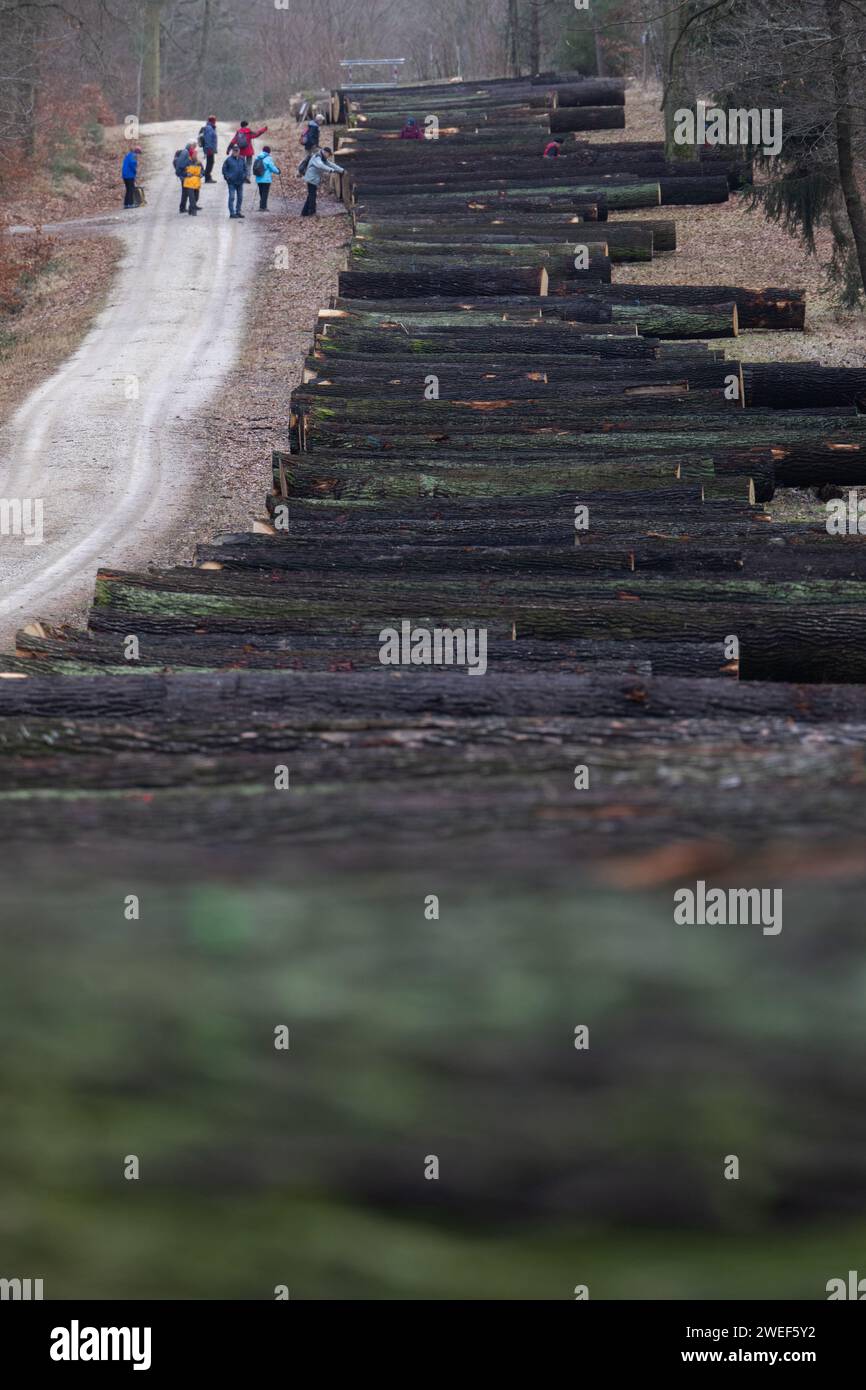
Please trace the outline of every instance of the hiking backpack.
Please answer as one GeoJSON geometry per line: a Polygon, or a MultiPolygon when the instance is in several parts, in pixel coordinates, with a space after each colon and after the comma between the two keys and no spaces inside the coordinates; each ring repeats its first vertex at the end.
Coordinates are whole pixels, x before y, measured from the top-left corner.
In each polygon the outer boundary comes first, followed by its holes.
{"type": "Polygon", "coordinates": [[[303,176],[306,172],[312,155],[308,154],[301,162],[298,167],[298,175],[303,176]]]}
{"type": "Polygon", "coordinates": [[[255,177],[261,177],[265,172],[265,166],[263,158],[259,155],[255,159],[252,166],[252,172],[255,177]]]}
{"type": "Polygon", "coordinates": [[[204,148],[205,126],[202,126],[198,134],[198,143],[201,148],[204,148]]]}

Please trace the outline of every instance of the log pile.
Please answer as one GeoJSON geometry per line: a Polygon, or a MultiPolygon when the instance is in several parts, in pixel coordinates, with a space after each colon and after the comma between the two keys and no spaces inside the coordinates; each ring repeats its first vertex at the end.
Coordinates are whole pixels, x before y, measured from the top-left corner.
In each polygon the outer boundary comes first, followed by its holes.
{"type": "MultiPolygon", "coordinates": [[[[725,1229],[725,1268],[742,1272],[755,1249],[714,1188],[720,1154],[747,1154],[761,1181],[749,1190],[767,1252],[780,1210],[813,1222],[862,1196],[856,1132],[857,1080],[837,1042],[858,1003],[825,1028],[826,1001],[863,973],[850,896],[860,889],[866,852],[866,541],[817,522],[778,523],[765,510],[789,486],[866,487],[866,371],[800,363],[743,363],[725,355],[741,330],[798,335],[807,307],[801,290],[737,285],[674,285],[658,260],[676,253],[676,222],[666,211],[617,222],[617,210],[725,200],[749,176],[742,162],[709,155],[685,172],[670,170],[658,145],[594,145],[569,132],[623,125],[623,85],[552,78],[334,93],[332,119],[345,125],[337,155],[354,235],[337,291],[313,325],[301,383],[288,383],[285,447],[273,453],[264,521],[197,547],[193,563],[131,572],[100,569],[86,628],[24,628],[0,670],[0,829],[16,871],[69,848],[103,870],[133,845],[142,857],[91,919],[101,924],[97,951],[85,956],[65,914],[12,955],[8,1031],[34,1040],[39,1067],[80,1055],[31,1022],[91,1012],[104,1030],[114,962],[123,979],[110,998],[135,1037],[138,1070],[113,1070],[122,1099],[97,1082],[98,1044],[58,1090],[68,1111],[79,1097],[88,1122],[72,1146],[76,1173],[105,1172],[92,1153],[94,1094],[108,1132],[124,1144],[165,1074],[181,1101],[216,1036],[231,1038],[231,1086],[208,1059],[207,1094],[221,1096],[216,1136],[196,1116],[172,1127],[226,1154],[233,1189],[269,1188],[335,1202],[341,1224],[354,1201],[396,1209],[401,1242],[419,1201],[396,1130],[412,1160],[437,1143],[439,1121],[467,1161],[452,1164],[435,1196],[446,1216],[436,1260],[468,1211],[475,1269],[490,1211],[557,1230],[580,1224],[583,1265],[538,1285],[557,1297],[588,1263],[585,1229],[600,1216],[611,1231],[644,1215],[698,1233],[725,1229]],[[673,923],[670,894],[698,878],[757,888],[795,885],[781,946],[747,928],[703,937],[673,923]],[[176,893],[163,941],[147,896],[147,931],[127,947],[121,903],[178,854],[199,876],[235,876],[187,920],[176,893]],[[263,1064],[272,1021],[306,1029],[290,1073],[263,1064]],[[779,1118],[798,1120],[808,1085],[825,1081],[819,1146],[779,1118]],[[58,999],[23,999],[34,953],[50,952],[58,999]],[[761,1103],[723,1113],[705,1100],[747,1072],[761,1103]],[[574,1022],[588,1015],[605,1044],[576,1070],[569,1048],[574,1022]],[[399,141],[406,110],[438,117],[440,140],[399,141]],[[541,160],[551,128],[567,131],[563,157],[541,160]],[[421,921],[426,894],[443,894],[443,922],[421,921]],[[641,261],[641,285],[617,283],[618,263],[641,261]],[[470,662],[467,634],[484,635],[484,669],[470,662]],[[426,661],[432,632],[464,634],[426,661]],[[153,1006],[167,968],[177,1004],[153,1006]],[[423,1003],[407,1035],[404,986],[423,1003]],[[826,881],[845,878],[844,912],[826,881]],[[155,949],[157,964],[141,972],[141,953],[155,949]],[[385,1097],[371,1120],[364,1095],[385,1097]]],[[[210,1173],[210,1154],[166,1147],[165,1172],[210,1173]]],[[[314,1271],[322,1248],[345,1248],[292,1228],[292,1250],[314,1271]]],[[[525,1265],[488,1286],[525,1296],[525,1265]]],[[[622,1283],[630,1297],[642,1276],[639,1251],[622,1283]]],[[[67,1155],[50,1129],[53,1181],[67,1155]]],[[[533,1269],[551,1269],[535,1237],[533,1269]]]]}

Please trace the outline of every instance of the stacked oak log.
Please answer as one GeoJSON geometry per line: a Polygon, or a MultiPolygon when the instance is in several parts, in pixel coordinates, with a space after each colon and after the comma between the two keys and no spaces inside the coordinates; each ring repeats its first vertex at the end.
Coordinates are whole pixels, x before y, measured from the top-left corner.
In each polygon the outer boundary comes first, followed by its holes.
{"type": "Polygon", "coordinates": [[[348,204],[393,212],[396,198],[402,210],[421,216],[435,204],[439,212],[490,201],[514,210],[568,207],[579,201],[596,204],[603,218],[607,208],[651,208],[663,204],[722,202],[749,174],[743,161],[713,157],[690,164],[667,161],[659,143],[630,142],[621,146],[592,146],[580,132],[624,127],[624,83],[618,78],[568,84],[551,82],[547,87],[517,82],[507,87],[449,86],[409,89],[396,95],[387,91],[365,92],[341,103],[351,125],[341,145],[344,196],[348,204]],[[416,118],[428,137],[423,161],[408,161],[399,134],[409,104],[418,102],[416,118]],[[552,135],[559,140],[563,157],[541,161],[539,157],[552,135]]]}
{"type": "MultiPolygon", "coordinates": [[[[436,1187],[439,1249],[472,1211],[472,1269],[482,1240],[520,1210],[522,1231],[494,1258],[525,1297],[526,1248],[559,1297],[534,1221],[561,1232],[599,1217],[620,1237],[651,1209],[655,1226],[716,1233],[727,1221],[709,1175],[721,1153],[742,1152],[763,1176],[749,1208],[768,1251],[780,1210],[817,1223],[835,1199],[848,1214],[864,1183],[850,1157],[857,1092],[839,1039],[855,1004],[825,1027],[826,1002],[863,974],[850,900],[864,878],[866,798],[858,751],[866,729],[866,552],[860,535],[833,536],[821,522],[778,524],[765,509],[778,487],[866,483],[865,373],[812,363],[737,363],[723,349],[741,329],[796,334],[805,324],[800,290],[672,285],[663,257],[676,253],[676,222],[666,210],[618,223],[617,208],[727,198],[747,174],[735,161],[707,159],[685,174],[666,167],[659,147],[566,139],[564,160],[540,160],[552,119],[625,110],[613,91],[570,79],[335,94],[334,116],[353,121],[338,152],[355,233],[339,288],[316,322],[267,495],[269,521],[199,546],[193,564],[134,573],[101,569],[86,630],[29,625],[0,678],[0,827],[16,868],[73,850],[125,885],[81,923],[69,906],[14,954],[10,1037],[23,1036],[26,1086],[49,1057],[85,1059],[52,1093],[81,1098],[88,1126],[67,1146],[82,1184],[106,1166],[92,1150],[94,1085],[108,1133],[153,1132],[195,1136],[202,1154],[163,1152],[166,1174],[213,1174],[212,1152],[229,1155],[233,1200],[279,1179],[305,1218],[310,1193],[339,1210],[340,1239],[353,1202],[399,1214],[401,1270],[418,1191],[406,1175],[443,1128],[463,1143],[479,1113],[486,1129],[436,1187]],[[672,921],[670,889],[695,880],[798,889],[778,943],[742,927],[711,938],[672,921]],[[483,628],[487,671],[381,663],[384,630],[483,628]],[[31,1018],[57,1018],[58,1004],[26,993],[43,978],[61,979],[76,1017],[97,1017],[101,1036],[82,1050],[65,1033],[47,1049],[31,1018]],[[288,1092],[255,1049],[284,1012],[303,1033],[288,1092]],[[573,1019],[591,1015],[597,1072],[567,1062],[573,1019]],[[177,855],[213,888],[199,916],[175,890],[177,855]],[[136,1067],[125,1068],[103,1035],[111,1004],[136,1042],[136,1067]],[[142,897],[147,929],[127,950],[119,908],[130,884],[142,897]],[[160,938],[150,880],[170,861],[174,916],[160,938]],[[762,1107],[705,1105],[747,1071],[762,1107]],[[439,114],[439,141],[396,140],[408,113],[439,114]],[[819,1143],[798,1130],[807,1088],[822,1088],[819,1143]],[[417,955],[422,901],[442,893],[443,911],[417,955]],[[227,1066],[211,1062],[215,1011],[226,1019],[227,1066]],[[199,1092],[221,1097],[214,1133],[195,1111],[199,1092]],[[619,263],[645,262],[645,284],[617,284],[619,263]],[[825,877],[845,874],[848,896],[827,906],[825,877]],[[422,1018],[406,1024],[406,973],[422,1018]],[[715,1128],[694,1140],[693,1116],[707,1112],[715,1128]],[[352,1068],[364,1068],[365,1091],[344,1090],[352,1068]],[[315,882],[314,908],[286,899],[315,882]],[[599,903],[595,875],[622,891],[599,903]],[[647,1043],[663,1015],[662,1057],[647,1043]],[[179,1016],[159,996],[167,973],[179,1016]]],[[[733,1297],[755,1249],[737,1214],[723,1234],[733,1297]]],[[[68,1156],[54,1116],[45,1143],[29,1092],[19,1109],[56,1177],[68,1156]]],[[[292,1244],[312,1270],[328,1242],[293,1225],[292,1244]]],[[[639,1252],[615,1290],[657,1277],[656,1247],[646,1275],[639,1252]]],[[[192,1197],[180,1180],[175,1247],[192,1197]]]]}

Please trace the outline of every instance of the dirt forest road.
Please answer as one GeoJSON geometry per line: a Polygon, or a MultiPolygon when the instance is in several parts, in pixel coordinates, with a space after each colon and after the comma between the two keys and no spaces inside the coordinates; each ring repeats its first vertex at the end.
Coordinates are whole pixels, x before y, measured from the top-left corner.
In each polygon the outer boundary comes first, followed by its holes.
{"type": "MultiPolygon", "coordinates": [[[[60,370],[31,393],[0,435],[0,650],[12,650],[16,629],[35,618],[59,621],[83,612],[92,597],[95,573],[100,564],[127,569],[147,563],[154,553],[154,540],[189,527],[202,460],[196,460],[185,422],[223,383],[238,354],[248,298],[255,288],[263,241],[255,234],[254,185],[247,187],[249,218],[241,225],[228,219],[224,183],[203,187],[198,217],[179,216],[179,186],[170,166],[174,151],[196,134],[197,123],[183,121],[143,126],[140,177],[148,198],[146,207],[124,213],[116,229],[126,248],[109,301],[78,350],[60,370]],[[18,501],[33,533],[42,503],[42,542],[27,541],[15,510],[18,501]]],[[[232,130],[221,125],[216,177],[232,130]]]]}

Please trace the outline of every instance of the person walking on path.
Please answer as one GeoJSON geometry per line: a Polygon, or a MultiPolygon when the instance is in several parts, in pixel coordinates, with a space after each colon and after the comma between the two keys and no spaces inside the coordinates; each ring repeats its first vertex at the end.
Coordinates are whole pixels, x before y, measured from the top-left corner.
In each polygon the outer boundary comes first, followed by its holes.
{"type": "Polygon", "coordinates": [[[136,206],[135,193],[135,186],[138,168],[138,156],[143,152],[139,146],[127,151],[122,164],[122,177],[125,187],[124,208],[132,208],[136,206]]]}
{"type": "Polygon", "coordinates": [[[309,158],[304,174],[304,178],[307,184],[307,198],[301,212],[301,216],[317,216],[317,194],[323,173],[345,173],[343,167],[331,161],[332,150],[326,146],[322,151],[315,150],[309,158]]]}
{"type": "Polygon", "coordinates": [[[229,147],[227,156],[222,165],[222,176],[228,187],[228,205],[229,217],[233,219],[243,219],[244,215],[241,211],[243,200],[246,166],[236,144],[232,143],[229,147]]]}
{"type": "Polygon", "coordinates": [[[419,140],[423,138],[422,133],[414,117],[408,117],[404,126],[400,132],[399,139],[408,139],[419,140]]]}
{"type": "Polygon", "coordinates": [[[199,192],[202,182],[202,166],[198,158],[195,144],[188,147],[188,158],[183,174],[180,213],[187,212],[194,217],[197,213],[199,192]]]}
{"type": "Polygon", "coordinates": [[[206,159],[204,177],[204,183],[211,184],[216,182],[212,175],[215,158],[218,148],[218,135],[216,125],[216,116],[210,115],[201,131],[201,144],[206,159]]]}
{"type": "Polygon", "coordinates": [[[264,146],[262,153],[253,161],[253,172],[258,186],[259,196],[259,211],[268,212],[268,201],[273,175],[280,175],[280,170],[272,159],[270,146],[264,146]]]}
{"type": "Polygon", "coordinates": [[[240,156],[244,159],[246,166],[246,172],[245,183],[251,183],[250,175],[254,154],[253,140],[259,137],[267,131],[267,124],[256,131],[252,131],[246,118],[243,118],[233,140],[237,144],[240,156]]]}

